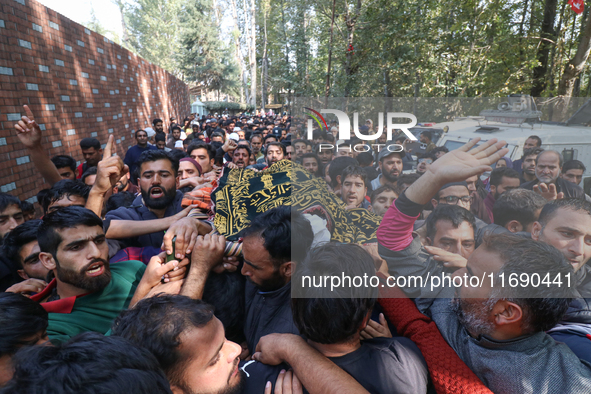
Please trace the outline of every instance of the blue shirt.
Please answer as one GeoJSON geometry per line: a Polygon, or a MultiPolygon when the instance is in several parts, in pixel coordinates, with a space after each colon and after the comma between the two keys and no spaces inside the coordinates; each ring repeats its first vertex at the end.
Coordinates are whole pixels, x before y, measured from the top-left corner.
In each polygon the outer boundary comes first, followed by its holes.
{"type": "Polygon", "coordinates": [[[145,148],[141,148],[141,147],[137,145],[130,147],[126,153],[125,157],[123,161],[129,167],[130,173],[132,177],[136,177],[135,172],[137,167],[136,163],[142,153],[147,150],[157,150],[156,146],[148,144],[145,148]]]}

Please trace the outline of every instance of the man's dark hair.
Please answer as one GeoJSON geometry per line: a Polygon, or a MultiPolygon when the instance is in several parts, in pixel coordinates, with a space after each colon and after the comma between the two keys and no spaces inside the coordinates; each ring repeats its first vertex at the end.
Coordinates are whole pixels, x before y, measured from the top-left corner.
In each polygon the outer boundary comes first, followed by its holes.
{"type": "Polygon", "coordinates": [[[532,135],[527,138],[528,139],[532,139],[536,141],[536,147],[538,148],[542,145],[542,141],[540,137],[535,135],[532,135]]]}
{"type": "Polygon", "coordinates": [[[93,167],[89,167],[82,175],[80,179],[81,182],[84,183],[86,178],[92,175],[96,175],[97,173],[97,167],[95,166],[91,166],[93,167]]]}
{"type": "Polygon", "coordinates": [[[410,174],[401,174],[398,178],[396,183],[395,192],[398,195],[402,194],[402,193],[405,189],[404,185],[412,185],[421,175],[416,173],[412,173],[410,174]]]}
{"type": "Polygon", "coordinates": [[[66,155],[56,155],[51,158],[51,160],[57,169],[64,168],[70,168],[75,174],[76,170],[76,161],[73,157],[66,155]]]}
{"type": "Polygon", "coordinates": [[[280,147],[283,152],[284,155],[288,154],[287,153],[286,147],[283,143],[277,142],[272,142],[267,145],[265,156],[266,156],[267,152],[268,152],[268,148],[271,146],[276,146],[280,147]]]}
{"type": "Polygon", "coordinates": [[[347,177],[351,176],[355,177],[356,176],[360,177],[364,183],[364,186],[367,187],[368,185],[367,174],[363,168],[357,165],[353,166],[349,166],[344,169],[341,174],[341,184],[345,181],[347,177]]]}
{"type": "Polygon", "coordinates": [[[358,166],[357,160],[348,156],[340,156],[333,159],[330,163],[329,171],[329,175],[331,179],[331,186],[334,187],[338,185],[337,179],[337,175],[341,175],[344,169],[350,166],[358,166]]]}
{"type": "Polygon", "coordinates": [[[225,335],[228,340],[238,343],[242,343],[246,340],[244,333],[245,303],[245,277],[238,271],[233,272],[226,272],[219,274],[213,272],[209,274],[205,283],[202,299],[213,307],[215,316],[222,322],[225,330],[225,335]]]}
{"type": "Polygon", "coordinates": [[[106,336],[93,332],[86,332],[75,337],[63,344],[55,346],[30,346],[19,351],[14,358],[15,372],[13,378],[0,392],[16,394],[53,393],[79,393],[92,394],[115,393],[138,394],[148,393],[159,394],[171,394],[170,386],[153,355],[145,349],[135,346],[129,341],[120,337],[106,336]]]}
{"type": "Polygon", "coordinates": [[[157,123],[160,123],[158,122],[165,123],[161,120],[163,119],[155,118],[157,119],[153,119],[152,123],[154,127],[157,123]]]}
{"type": "Polygon", "coordinates": [[[359,163],[359,165],[365,167],[371,165],[371,164],[374,160],[372,153],[368,152],[362,152],[358,154],[356,158],[359,163]]]}
{"type": "Polygon", "coordinates": [[[253,141],[251,140],[256,137],[256,138],[260,138],[262,142],[263,138],[263,135],[261,133],[257,132],[253,132],[250,137],[249,141],[253,141]]]}
{"type": "Polygon", "coordinates": [[[444,146],[439,146],[441,147],[437,147],[431,150],[430,153],[434,153],[432,154],[435,155],[440,152],[443,152],[444,154],[449,152],[449,150],[448,148],[444,146]]]}
{"type": "Polygon", "coordinates": [[[591,203],[585,200],[576,198],[567,198],[563,199],[555,200],[549,202],[545,204],[539,216],[538,220],[543,228],[551,221],[558,212],[559,209],[564,209],[573,211],[581,214],[585,214],[591,216],[591,203]]]}
{"type": "Polygon", "coordinates": [[[216,150],[209,144],[203,143],[205,142],[199,141],[201,142],[195,142],[190,144],[187,149],[187,155],[189,155],[190,157],[191,152],[196,149],[204,149],[206,150],[210,160],[215,158],[216,152],[216,150]]]}
{"type": "Polygon", "coordinates": [[[252,152],[249,146],[245,145],[238,145],[236,149],[233,151],[235,152],[239,150],[246,150],[248,154],[248,158],[249,156],[249,159],[252,154],[252,152]]]}
{"type": "Polygon", "coordinates": [[[121,207],[130,207],[133,203],[136,197],[133,193],[124,191],[125,192],[120,192],[116,194],[111,195],[107,201],[106,206],[106,212],[109,212],[113,210],[117,209],[121,207]]]}
{"type": "Polygon", "coordinates": [[[583,171],[583,174],[586,170],[585,166],[581,161],[577,160],[569,160],[564,163],[562,167],[562,172],[563,174],[570,170],[574,169],[583,171]]]}
{"type": "Polygon", "coordinates": [[[43,217],[42,222],[38,229],[37,235],[40,251],[50,253],[55,259],[58,247],[62,240],[61,236],[58,232],[58,230],[80,226],[94,227],[96,226],[103,227],[103,221],[93,212],[85,208],[76,206],[72,206],[59,209],[48,214],[43,217]]]}
{"type": "Polygon", "coordinates": [[[6,193],[1,193],[0,191],[0,213],[7,209],[8,207],[12,205],[16,205],[20,207],[20,200],[16,197],[6,193]]]}
{"type": "Polygon", "coordinates": [[[495,187],[499,186],[502,182],[503,177],[519,179],[520,177],[519,173],[515,170],[511,168],[507,167],[500,167],[495,169],[491,172],[490,179],[490,186],[494,185],[495,187]]]}
{"type": "Polygon", "coordinates": [[[17,293],[6,292],[0,294],[0,324],[2,335],[0,335],[0,357],[7,355],[12,356],[20,347],[33,345],[36,343],[31,343],[31,339],[40,334],[44,334],[48,326],[48,314],[42,306],[37,302],[17,293]]]}
{"type": "Polygon", "coordinates": [[[318,168],[317,174],[313,174],[320,177],[324,177],[324,167],[322,162],[318,156],[314,153],[306,153],[301,156],[301,162],[302,166],[303,164],[304,159],[308,158],[312,158],[316,161],[318,168]]]}
{"type": "MultiPolygon", "coordinates": [[[[174,149],[169,152],[165,152],[169,154],[172,159],[178,163],[181,159],[187,157],[186,153],[182,150],[178,149],[174,149]]],[[[138,169],[139,171],[139,166],[138,169]]]]}
{"type": "Polygon", "coordinates": [[[179,130],[179,132],[183,132],[182,131],[181,127],[176,124],[172,127],[171,131],[171,135],[173,131],[174,133],[174,130],[179,130]]]}
{"type": "Polygon", "coordinates": [[[80,141],[80,148],[83,150],[93,148],[97,150],[101,149],[101,145],[99,140],[95,138],[85,138],[80,141]]]}
{"type": "Polygon", "coordinates": [[[278,141],[278,137],[276,135],[272,134],[268,134],[268,135],[264,137],[263,144],[266,144],[267,140],[271,138],[275,139],[275,141],[278,141]]]}
{"type": "Polygon", "coordinates": [[[295,144],[300,143],[304,143],[305,145],[306,141],[300,138],[299,138],[297,139],[296,139],[292,141],[292,145],[295,146],[295,144]]]}
{"type": "Polygon", "coordinates": [[[540,153],[544,151],[544,149],[540,148],[531,148],[523,151],[523,156],[522,154],[521,160],[526,160],[524,159],[528,156],[535,155],[537,159],[537,157],[540,153]]]}
{"type": "Polygon", "coordinates": [[[35,213],[35,205],[25,200],[24,200],[20,202],[20,206],[23,213],[27,212],[28,213],[35,213]]]}
{"type": "Polygon", "coordinates": [[[547,150],[540,152],[537,156],[535,162],[537,166],[538,162],[538,161],[541,155],[547,154],[549,153],[553,153],[558,157],[559,161],[559,168],[562,168],[564,161],[564,159],[562,155],[558,152],[554,150],[547,150]]]}
{"type": "MultiPolygon", "coordinates": [[[[551,278],[563,278],[574,275],[572,265],[566,261],[562,253],[552,246],[545,243],[514,235],[504,234],[484,236],[483,245],[488,251],[498,254],[504,263],[500,270],[496,274],[495,283],[500,283],[499,276],[503,274],[505,278],[525,275],[529,278],[534,278],[537,273],[541,279],[547,275],[551,278]]],[[[495,286],[492,291],[490,298],[502,298],[518,305],[523,309],[522,326],[526,334],[546,331],[555,326],[566,312],[570,303],[576,294],[575,288],[564,284],[560,285],[555,282],[548,286],[506,286],[502,288],[495,286]]]]}
{"type": "Polygon", "coordinates": [[[21,267],[22,269],[23,263],[19,255],[22,248],[27,244],[34,241],[37,241],[37,232],[42,220],[34,219],[36,220],[30,220],[18,226],[8,233],[3,240],[2,250],[2,254],[8,258],[14,263],[15,267],[21,267]]]}
{"type": "Polygon", "coordinates": [[[424,136],[430,140],[428,141],[432,141],[433,135],[433,134],[430,130],[426,130],[421,132],[421,135],[424,136]]]}
{"type": "Polygon", "coordinates": [[[523,226],[524,232],[526,227],[538,219],[536,213],[546,205],[547,200],[537,193],[526,189],[518,188],[503,193],[495,202],[493,208],[493,223],[503,227],[512,220],[516,220],[523,226]]]}
{"type": "Polygon", "coordinates": [[[70,198],[72,196],[79,196],[86,200],[88,198],[91,187],[78,180],[74,181],[67,179],[62,179],[56,183],[50,188],[48,193],[42,201],[42,206],[45,214],[47,213],[48,207],[53,203],[64,197],[70,198]]]}
{"type": "Polygon", "coordinates": [[[451,222],[453,228],[458,228],[463,222],[467,222],[475,230],[475,219],[472,213],[464,208],[457,205],[443,204],[438,204],[437,206],[428,217],[425,222],[426,228],[426,236],[433,241],[435,239],[437,222],[442,221],[446,221],[451,222]]]}
{"type": "Polygon", "coordinates": [[[292,308],[293,320],[300,333],[308,339],[321,344],[332,344],[348,342],[361,328],[361,324],[373,308],[377,296],[376,289],[369,286],[356,287],[345,282],[340,286],[333,289],[329,286],[312,287],[311,278],[325,277],[324,275],[355,278],[367,276],[371,277],[375,275],[375,267],[373,259],[369,253],[360,246],[355,244],[342,244],[330,242],[312,249],[305,260],[297,265],[292,282],[303,288],[295,290],[306,296],[292,298],[292,308]]]}
{"type": "Polygon", "coordinates": [[[289,261],[301,262],[305,257],[312,243],[314,236],[310,223],[306,218],[296,210],[289,206],[282,206],[265,211],[256,217],[250,222],[249,226],[242,230],[241,237],[245,238],[251,236],[260,236],[264,241],[264,246],[271,257],[276,268],[289,261]]]}
{"type": "Polygon", "coordinates": [[[214,317],[213,307],[203,301],[179,295],[160,294],[156,296],[144,299],[137,303],[134,308],[123,311],[115,320],[112,326],[112,335],[124,338],[138,346],[149,350],[156,358],[161,368],[165,373],[171,384],[183,388],[186,373],[184,369],[185,363],[189,361],[188,357],[183,357],[179,351],[181,343],[180,337],[182,333],[191,329],[205,327],[214,317]]]}
{"type": "Polygon", "coordinates": [[[224,139],[224,135],[220,132],[219,132],[216,131],[211,134],[211,138],[209,139],[213,140],[214,137],[221,137],[223,141],[224,139]]]}
{"type": "Polygon", "coordinates": [[[166,137],[164,133],[156,133],[155,138],[155,142],[166,142],[166,137]]]}
{"type": "Polygon", "coordinates": [[[371,198],[371,203],[372,205],[380,194],[387,191],[391,191],[395,193],[398,197],[398,193],[394,190],[394,188],[387,184],[381,186],[372,192],[371,195],[370,200],[371,198]]]}
{"type": "Polygon", "coordinates": [[[141,153],[136,163],[136,178],[140,178],[141,174],[141,167],[143,163],[149,162],[153,162],[161,160],[167,160],[171,163],[175,177],[178,175],[179,161],[170,154],[162,150],[146,150],[141,153]]]}

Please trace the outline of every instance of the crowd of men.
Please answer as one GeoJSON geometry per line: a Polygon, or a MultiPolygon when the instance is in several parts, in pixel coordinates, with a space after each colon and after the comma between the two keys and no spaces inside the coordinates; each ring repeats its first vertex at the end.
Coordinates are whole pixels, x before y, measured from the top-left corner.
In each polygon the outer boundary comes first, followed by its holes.
{"type": "MultiPolygon", "coordinates": [[[[151,127],[134,131],[135,144],[123,152],[110,135],[108,142],[86,137],[80,141],[82,163],[67,155],[49,157],[41,147],[42,131],[29,107],[14,131],[50,187],[37,193],[38,206],[0,192],[0,393],[363,393],[591,393],[591,256],[591,200],[580,186],[586,167],[578,160],[567,161],[556,151],[543,149],[540,137],[530,136],[525,142],[521,159],[512,162],[506,155],[505,142],[493,139],[477,146],[478,138],[456,150],[436,146],[429,130],[420,134],[421,150],[413,153],[403,132],[390,141],[403,149],[366,149],[363,140],[336,141],[336,127],[315,130],[309,141],[303,121],[283,115],[256,114],[189,116],[180,124],[155,118],[151,127]],[[187,195],[210,195],[225,172],[242,170],[269,171],[283,159],[297,163],[340,199],[344,210],[366,209],[379,218],[376,248],[344,242],[315,242],[318,231],[303,214],[285,205],[257,213],[240,234],[240,253],[228,253],[228,240],[214,228],[215,207],[206,197],[200,209],[182,204],[187,195]],[[549,275],[546,285],[500,286],[490,281],[478,286],[401,286],[387,289],[316,288],[306,297],[292,297],[292,285],[320,272],[324,275],[376,276],[382,283],[390,277],[490,277],[496,280],[513,275],[549,275]]],[[[371,120],[358,128],[365,134],[376,133],[371,120]]]]}

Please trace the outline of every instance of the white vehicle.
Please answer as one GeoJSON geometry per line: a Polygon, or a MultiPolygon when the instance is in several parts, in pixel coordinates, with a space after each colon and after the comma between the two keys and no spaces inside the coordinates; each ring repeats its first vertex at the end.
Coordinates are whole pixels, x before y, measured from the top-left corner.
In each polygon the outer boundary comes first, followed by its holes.
{"type": "MultiPolygon", "coordinates": [[[[430,129],[441,131],[440,136],[436,142],[436,146],[444,146],[451,150],[456,149],[474,138],[480,137],[483,142],[493,138],[507,141],[508,152],[506,156],[514,161],[520,159],[523,153],[523,145],[528,136],[535,135],[541,138],[543,149],[557,151],[561,153],[565,161],[576,159],[582,162],[587,169],[584,175],[584,180],[581,184],[587,192],[591,185],[591,127],[587,126],[591,120],[591,99],[565,123],[532,121],[532,118],[539,118],[540,112],[528,109],[516,111],[508,102],[502,109],[500,104],[498,110],[482,111],[479,116],[471,116],[463,118],[458,118],[450,122],[439,123],[430,129]]],[[[530,96],[521,96],[521,101],[527,100],[530,96]]],[[[420,133],[419,127],[412,131],[420,133]]]]}

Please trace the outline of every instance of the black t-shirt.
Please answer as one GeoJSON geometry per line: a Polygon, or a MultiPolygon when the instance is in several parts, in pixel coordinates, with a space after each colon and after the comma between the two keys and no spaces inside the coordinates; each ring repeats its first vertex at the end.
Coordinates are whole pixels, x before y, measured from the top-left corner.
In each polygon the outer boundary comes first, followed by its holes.
{"type": "Polygon", "coordinates": [[[263,394],[265,389],[266,384],[269,380],[272,384],[272,391],[274,393],[275,383],[280,372],[283,369],[287,371],[290,367],[285,364],[281,364],[274,366],[264,364],[254,361],[241,361],[239,365],[242,374],[243,382],[241,393],[244,394],[263,394]]]}
{"type": "Polygon", "coordinates": [[[418,347],[409,339],[401,337],[393,338],[376,338],[362,341],[360,348],[353,352],[339,357],[330,357],[329,359],[352,376],[368,391],[373,394],[414,393],[412,394],[427,393],[429,385],[429,376],[426,363],[418,347]]]}

